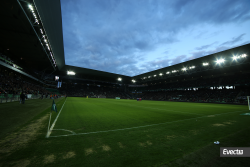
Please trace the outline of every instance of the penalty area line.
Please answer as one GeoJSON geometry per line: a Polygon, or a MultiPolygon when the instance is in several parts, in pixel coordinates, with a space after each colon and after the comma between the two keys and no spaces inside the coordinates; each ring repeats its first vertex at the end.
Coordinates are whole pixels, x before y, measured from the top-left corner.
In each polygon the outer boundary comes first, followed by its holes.
{"type": "Polygon", "coordinates": [[[51,126],[51,127],[48,131],[46,137],[47,138],[49,138],[52,131],[59,116],[62,110],[67,99],[66,99],[63,105],[58,114],[56,118],[51,126]]]}
{"type": "MultiPolygon", "coordinates": [[[[65,135],[51,136],[49,137],[62,137],[69,136],[84,135],[92,134],[101,133],[116,131],[120,131],[125,130],[134,129],[148,127],[153,126],[166,124],[178,122],[189,120],[201,118],[204,118],[209,116],[211,115],[207,115],[203,116],[191,118],[179,120],[168,122],[166,122],[155,124],[146,125],[134,127],[128,128],[118,129],[103,131],[88,132],[86,133],[78,133],[65,135]]],[[[226,112],[228,113],[212,114],[215,115],[220,115],[233,113],[238,112],[242,112],[247,110],[239,110],[241,111],[226,112]]]]}

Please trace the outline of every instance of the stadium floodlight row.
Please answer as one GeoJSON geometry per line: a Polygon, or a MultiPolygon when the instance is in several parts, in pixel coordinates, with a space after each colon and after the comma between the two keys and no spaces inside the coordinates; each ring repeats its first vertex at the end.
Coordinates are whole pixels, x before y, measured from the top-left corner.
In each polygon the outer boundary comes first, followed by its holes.
{"type": "Polygon", "coordinates": [[[48,37],[46,34],[45,28],[43,28],[42,18],[41,20],[37,9],[35,4],[31,4],[30,2],[27,6],[27,3],[22,2],[22,3],[18,0],[18,2],[23,11],[24,12],[32,27],[45,52],[48,57],[50,57],[49,60],[53,62],[51,62],[54,69],[57,67],[57,63],[52,50],[51,48],[52,48],[49,41],[48,37]],[[33,19],[35,20],[30,20],[26,13],[25,9],[27,8],[28,5],[28,8],[32,14],[34,18],[33,19]],[[45,45],[47,49],[44,48],[45,45]],[[42,41],[43,39],[43,43],[42,41]],[[33,22],[35,23],[32,23],[33,22]]]}
{"type": "MultiPolygon", "coordinates": [[[[247,54],[243,54],[239,55],[232,55],[234,56],[227,59],[223,58],[217,59],[214,61],[216,63],[213,65],[221,65],[227,61],[232,61],[230,62],[235,61],[236,63],[239,59],[243,59],[247,57],[247,54]]],[[[167,75],[179,72],[187,72],[188,70],[192,70],[196,68],[198,66],[196,66],[192,65],[194,66],[184,67],[180,70],[176,70],[168,71],[166,73],[167,75]]],[[[205,67],[206,66],[212,65],[208,62],[203,62],[202,65],[203,66],[205,67]]],[[[143,80],[151,78],[153,76],[149,76],[147,77],[140,78],[143,80]]],[[[163,76],[165,74],[161,73],[160,72],[159,76],[163,76]]],[[[154,73],[153,77],[157,77],[159,75],[155,74],[154,73]]]]}

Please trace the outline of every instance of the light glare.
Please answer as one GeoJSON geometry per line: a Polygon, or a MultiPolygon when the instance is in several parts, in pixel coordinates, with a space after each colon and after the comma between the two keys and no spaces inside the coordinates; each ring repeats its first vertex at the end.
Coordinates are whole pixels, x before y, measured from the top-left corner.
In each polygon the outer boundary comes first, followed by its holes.
{"type": "Polygon", "coordinates": [[[208,63],[203,63],[203,66],[208,66],[210,64],[208,63]]]}
{"type": "Polygon", "coordinates": [[[196,66],[193,66],[189,67],[189,69],[194,69],[195,67],[196,66]]]}
{"type": "Polygon", "coordinates": [[[220,60],[217,59],[216,63],[219,64],[224,63],[225,59],[218,59],[220,60]]]}
{"type": "Polygon", "coordinates": [[[32,4],[31,6],[29,3],[28,7],[32,10],[33,10],[32,4]]]}
{"type": "Polygon", "coordinates": [[[75,72],[71,71],[67,71],[67,74],[70,75],[75,75],[75,72]]]}

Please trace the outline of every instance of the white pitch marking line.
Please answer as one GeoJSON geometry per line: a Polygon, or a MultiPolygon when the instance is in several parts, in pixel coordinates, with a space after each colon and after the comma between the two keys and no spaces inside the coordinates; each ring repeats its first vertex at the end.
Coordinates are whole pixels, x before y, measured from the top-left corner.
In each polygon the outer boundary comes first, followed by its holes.
{"type": "Polygon", "coordinates": [[[58,130],[71,132],[73,134],[77,134],[75,132],[70,130],[64,129],[52,129],[54,130],[58,130]]]}
{"type": "Polygon", "coordinates": [[[59,112],[59,113],[53,123],[51,127],[46,136],[46,138],[49,138],[52,131],[59,116],[62,110],[67,99],[66,99],[60,111],[59,112]]]}
{"type": "MultiPolygon", "coordinates": [[[[61,137],[66,136],[81,135],[90,134],[97,133],[101,133],[114,131],[118,131],[132,129],[141,128],[151,126],[153,126],[165,124],[177,122],[189,120],[200,118],[204,118],[210,115],[206,115],[206,116],[197,117],[193,118],[191,118],[180,120],[175,121],[167,122],[162,123],[154,124],[147,125],[134,127],[128,128],[118,129],[103,131],[90,132],[84,133],[79,133],[66,135],[50,136],[51,137],[61,137]]],[[[242,110],[240,111],[236,111],[224,113],[218,114],[212,114],[215,115],[220,115],[232,113],[237,112],[247,111],[246,110],[242,110]]]]}

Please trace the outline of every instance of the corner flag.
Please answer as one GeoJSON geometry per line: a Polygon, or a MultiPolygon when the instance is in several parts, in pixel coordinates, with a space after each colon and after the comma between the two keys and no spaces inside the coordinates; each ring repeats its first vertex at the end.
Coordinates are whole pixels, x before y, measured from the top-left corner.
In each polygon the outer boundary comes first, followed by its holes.
{"type": "Polygon", "coordinates": [[[53,99],[52,108],[51,106],[51,111],[53,111],[57,112],[57,108],[55,103],[53,99]]]}

